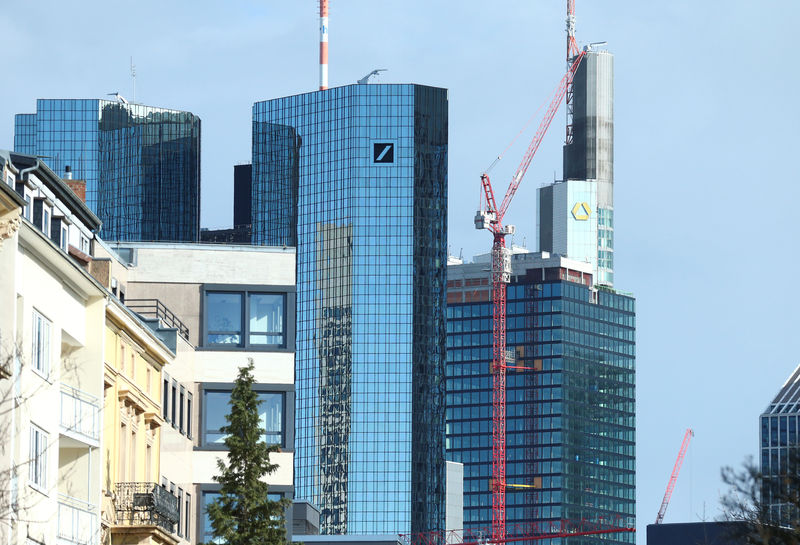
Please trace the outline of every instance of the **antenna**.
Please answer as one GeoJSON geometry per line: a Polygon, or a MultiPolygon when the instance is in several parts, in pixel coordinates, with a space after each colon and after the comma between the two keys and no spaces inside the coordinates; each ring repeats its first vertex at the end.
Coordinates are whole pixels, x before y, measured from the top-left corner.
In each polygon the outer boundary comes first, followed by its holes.
{"type": "Polygon", "coordinates": [[[135,105],[136,101],[136,68],[133,62],[132,55],[130,58],[130,73],[132,78],[133,84],[133,99],[132,101],[135,105]]]}
{"type": "Polygon", "coordinates": [[[324,90],[328,89],[328,0],[319,0],[320,4],[320,83],[319,90],[324,90]]]}

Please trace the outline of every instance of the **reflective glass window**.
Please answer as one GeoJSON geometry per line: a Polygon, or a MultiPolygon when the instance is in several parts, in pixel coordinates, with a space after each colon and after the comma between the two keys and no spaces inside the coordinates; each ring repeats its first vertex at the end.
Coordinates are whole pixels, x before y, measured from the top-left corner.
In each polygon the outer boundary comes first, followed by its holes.
{"type": "MultiPolygon", "coordinates": [[[[231,392],[227,390],[205,390],[203,413],[204,417],[203,427],[204,431],[204,441],[205,445],[224,444],[225,435],[221,430],[227,423],[226,416],[230,411],[229,401],[231,392]]],[[[284,447],[284,394],[280,392],[258,392],[260,422],[263,428],[263,440],[268,444],[278,444],[284,447]]]]}

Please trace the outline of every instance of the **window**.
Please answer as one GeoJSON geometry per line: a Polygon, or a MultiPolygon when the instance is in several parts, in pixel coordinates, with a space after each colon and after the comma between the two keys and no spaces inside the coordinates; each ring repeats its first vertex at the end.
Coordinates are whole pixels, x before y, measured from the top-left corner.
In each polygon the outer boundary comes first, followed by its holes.
{"type": "Polygon", "coordinates": [[[32,356],[32,368],[45,377],[49,376],[50,356],[50,348],[51,322],[44,317],[38,312],[34,310],[33,315],[33,326],[32,335],[33,339],[32,356]]]}
{"type": "MultiPolygon", "coordinates": [[[[214,543],[222,543],[222,541],[214,538],[212,526],[208,515],[207,506],[218,498],[221,494],[217,491],[202,491],[202,497],[203,507],[202,511],[203,519],[203,526],[200,528],[201,532],[202,542],[207,544],[214,543]]],[[[268,499],[274,501],[278,501],[283,498],[283,494],[279,492],[267,492],[268,499]]]]}
{"type": "Polygon", "coordinates": [[[192,437],[192,420],[193,400],[193,396],[191,392],[187,392],[186,422],[186,435],[190,440],[192,437]]]}
{"type": "Polygon", "coordinates": [[[41,228],[43,232],[49,235],[51,231],[50,230],[51,226],[50,225],[50,219],[51,213],[49,207],[43,207],[42,216],[42,223],[41,228]]]}
{"type": "MultiPolygon", "coordinates": [[[[230,411],[229,401],[231,390],[206,390],[203,401],[204,429],[203,441],[205,445],[224,445],[225,436],[220,429],[227,424],[226,416],[230,411]]],[[[278,444],[284,447],[284,392],[258,392],[260,421],[264,431],[262,438],[268,444],[278,444]]]]}
{"type": "Polygon", "coordinates": [[[165,420],[169,422],[169,403],[168,405],[169,397],[169,383],[170,383],[168,375],[165,372],[163,376],[162,395],[162,415],[165,420]]]}
{"type": "Polygon", "coordinates": [[[176,421],[177,390],[178,389],[177,382],[174,378],[171,385],[170,414],[170,421],[174,427],[176,427],[177,419],[176,421]]]}
{"type": "Polygon", "coordinates": [[[188,492],[185,494],[184,511],[185,515],[184,518],[184,536],[187,541],[191,541],[190,536],[190,532],[191,524],[190,526],[191,516],[191,496],[188,492]]]}
{"type": "Polygon", "coordinates": [[[68,229],[66,226],[62,226],[61,228],[60,243],[60,247],[65,251],[67,251],[68,247],[68,229]]]}
{"type": "Polygon", "coordinates": [[[268,347],[282,347],[286,345],[285,319],[286,293],[269,293],[250,291],[239,292],[233,291],[207,291],[205,300],[206,330],[206,344],[211,346],[268,347]]]}
{"type": "Polygon", "coordinates": [[[185,411],[184,405],[185,395],[185,389],[182,385],[180,388],[179,401],[179,407],[178,428],[182,434],[186,431],[184,425],[185,421],[184,417],[185,411]]]}
{"type": "Polygon", "coordinates": [[[179,537],[183,537],[183,532],[184,524],[186,517],[189,514],[182,512],[183,501],[184,497],[184,492],[182,488],[178,488],[177,492],[177,496],[178,502],[177,501],[178,511],[178,520],[176,525],[177,533],[179,537]]]}
{"type": "Polygon", "coordinates": [[[47,485],[47,444],[48,438],[47,434],[37,427],[31,426],[30,445],[29,480],[31,485],[44,491],[47,485]]]}
{"type": "Polygon", "coordinates": [[[80,251],[86,254],[90,254],[89,247],[89,239],[82,235],[80,239],[80,251]]]}

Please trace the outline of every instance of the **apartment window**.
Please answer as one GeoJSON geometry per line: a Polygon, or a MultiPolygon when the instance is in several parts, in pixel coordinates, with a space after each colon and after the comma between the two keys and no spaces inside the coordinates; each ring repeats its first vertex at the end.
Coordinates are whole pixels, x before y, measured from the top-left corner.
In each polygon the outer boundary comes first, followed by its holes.
{"type": "Polygon", "coordinates": [[[185,399],[185,388],[181,385],[179,396],[179,409],[178,428],[181,433],[185,433],[185,429],[184,425],[185,421],[184,417],[185,411],[184,403],[185,399]]]}
{"type": "Polygon", "coordinates": [[[51,231],[50,218],[51,220],[51,212],[49,207],[43,207],[42,216],[42,223],[41,228],[43,232],[49,235],[51,231]]]}
{"type": "Polygon", "coordinates": [[[68,229],[66,226],[62,226],[61,229],[60,243],[60,247],[65,251],[67,251],[68,247],[68,229]]]}
{"type": "Polygon", "coordinates": [[[25,204],[23,213],[24,217],[30,221],[31,221],[32,213],[31,199],[30,195],[25,195],[24,200],[25,198],[25,204]]]}
{"type": "Polygon", "coordinates": [[[32,425],[30,436],[30,444],[29,481],[31,485],[38,489],[45,490],[47,486],[47,449],[48,435],[38,427],[32,425]]]}
{"type": "Polygon", "coordinates": [[[184,506],[184,511],[185,515],[184,520],[184,536],[187,541],[191,541],[190,537],[190,531],[191,527],[190,523],[191,519],[191,496],[188,492],[185,493],[184,506]]]}
{"type": "Polygon", "coordinates": [[[49,376],[50,358],[51,326],[51,322],[44,317],[39,312],[34,310],[33,315],[33,323],[32,336],[33,340],[32,353],[32,368],[45,377],[49,376]]]}
{"type": "Polygon", "coordinates": [[[88,255],[90,253],[89,248],[89,240],[85,236],[81,235],[80,240],[80,251],[88,255]]]}
{"type": "MultiPolygon", "coordinates": [[[[205,390],[203,402],[203,441],[206,446],[215,445],[223,445],[226,436],[220,429],[227,425],[226,416],[230,411],[229,403],[231,390],[205,390]]],[[[284,424],[284,412],[285,396],[284,392],[258,392],[260,423],[263,429],[262,438],[267,444],[277,444],[284,446],[285,441],[284,424]]]]}
{"type": "Polygon", "coordinates": [[[177,533],[179,537],[183,537],[183,524],[188,513],[182,512],[183,501],[184,497],[184,491],[180,488],[178,488],[177,493],[178,516],[178,520],[176,525],[177,529],[177,533]]]}
{"type": "Polygon", "coordinates": [[[176,419],[177,391],[178,387],[177,385],[177,381],[173,378],[171,387],[170,412],[170,421],[173,425],[173,427],[176,427],[177,420],[176,419]]]}
{"type": "Polygon", "coordinates": [[[192,420],[193,400],[193,396],[191,392],[187,392],[186,417],[186,435],[190,440],[192,437],[192,420]]]}
{"type": "Polygon", "coordinates": [[[285,317],[286,293],[269,293],[257,291],[214,291],[205,292],[205,344],[211,346],[258,348],[263,347],[284,347],[286,343],[286,321],[285,317]]]}
{"type": "MultiPolygon", "coordinates": [[[[203,524],[200,530],[203,543],[209,544],[212,543],[222,543],[221,540],[215,539],[210,519],[208,515],[208,505],[214,501],[220,496],[220,492],[216,491],[202,491],[202,502],[203,507],[202,511],[203,519],[203,524]]],[[[269,500],[276,501],[280,501],[283,497],[283,493],[277,492],[268,492],[267,496],[269,500]]]]}
{"type": "Polygon", "coordinates": [[[168,414],[169,416],[169,386],[170,380],[167,374],[165,373],[163,374],[162,395],[162,415],[165,420],[169,421],[168,414]]]}

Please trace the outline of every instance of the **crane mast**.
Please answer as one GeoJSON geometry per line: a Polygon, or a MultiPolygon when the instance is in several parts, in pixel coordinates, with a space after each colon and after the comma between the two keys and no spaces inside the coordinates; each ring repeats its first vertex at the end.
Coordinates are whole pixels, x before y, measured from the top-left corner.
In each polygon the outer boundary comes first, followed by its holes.
{"type": "Polygon", "coordinates": [[[475,215],[475,228],[488,230],[493,233],[492,261],[493,346],[491,372],[493,376],[492,408],[493,412],[492,445],[492,476],[491,480],[492,502],[492,542],[497,543],[505,537],[506,511],[505,493],[508,487],[532,488],[532,485],[509,485],[506,481],[506,372],[509,367],[506,346],[506,286],[511,280],[511,254],[505,243],[506,235],[514,233],[514,225],[503,225],[503,219],[567,91],[586,52],[581,50],[575,56],[557,88],[549,107],[520,164],[514,174],[501,204],[497,206],[493,188],[487,172],[480,175],[484,208],[475,215]]]}
{"type": "Polygon", "coordinates": [[[693,429],[687,429],[682,442],[669,482],[656,519],[655,524],[661,524],[663,520],[667,508],[679,474],[690,441],[694,434],[693,429]]]}

